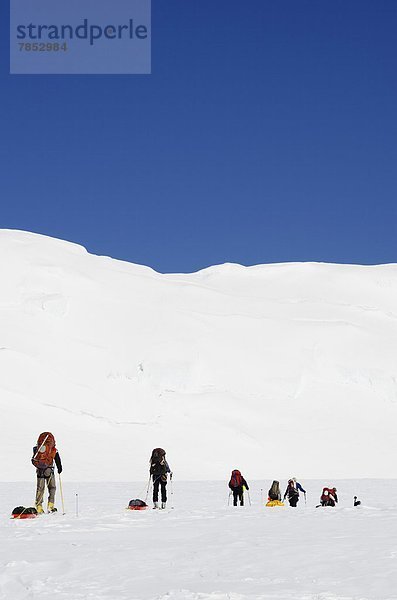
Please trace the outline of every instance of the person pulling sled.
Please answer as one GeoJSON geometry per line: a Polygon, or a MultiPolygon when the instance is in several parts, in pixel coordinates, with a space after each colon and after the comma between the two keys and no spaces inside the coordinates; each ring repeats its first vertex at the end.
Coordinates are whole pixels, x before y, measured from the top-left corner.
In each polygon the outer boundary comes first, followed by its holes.
{"type": "Polygon", "coordinates": [[[166,509],[167,495],[166,487],[167,485],[167,477],[169,473],[172,480],[172,472],[165,457],[167,453],[161,448],[155,448],[152,452],[150,463],[150,472],[153,482],[153,508],[159,508],[159,489],[161,486],[161,508],[166,509]]]}
{"type": "Polygon", "coordinates": [[[237,506],[239,499],[240,506],[244,506],[244,490],[249,490],[249,486],[239,470],[233,470],[231,474],[231,478],[229,482],[229,487],[233,495],[233,505],[237,506]]]}
{"type": "Polygon", "coordinates": [[[296,507],[299,500],[299,492],[301,491],[306,496],[306,492],[303,488],[299,482],[297,482],[296,478],[291,478],[288,482],[286,490],[284,494],[283,501],[285,501],[286,496],[291,507],[296,507]]]}
{"type": "Polygon", "coordinates": [[[62,465],[60,456],[56,448],[55,438],[51,432],[43,432],[38,436],[37,444],[33,449],[33,456],[31,460],[32,464],[36,467],[37,482],[36,493],[36,502],[35,502],[37,513],[40,514],[44,512],[43,505],[42,507],[45,488],[47,486],[49,495],[47,508],[48,512],[56,512],[55,503],[56,484],[54,470],[54,461],[57,468],[58,473],[62,474],[62,465]]]}

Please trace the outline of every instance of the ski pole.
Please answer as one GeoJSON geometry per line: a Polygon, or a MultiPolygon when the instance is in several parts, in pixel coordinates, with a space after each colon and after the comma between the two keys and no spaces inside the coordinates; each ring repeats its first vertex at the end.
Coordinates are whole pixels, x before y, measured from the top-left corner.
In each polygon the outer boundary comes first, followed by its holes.
{"type": "Polygon", "coordinates": [[[79,511],[78,500],[78,493],[75,494],[76,502],[76,519],[79,515],[79,511]]]}
{"type": "Polygon", "coordinates": [[[228,499],[228,507],[230,504],[230,500],[232,493],[231,489],[229,492],[228,499]]]}
{"type": "Polygon", "coordinates": [[[304,494],[305,502],[305,506],[307,502],[306,501],[306,491],[304,494]]]}
{"type": "Polygon", "coordinates": [[[252,505],[249,491],[248,489],[247,492],[249,503],[250,507],[252,505]]]}
{"type": "Polygon", "coordinates": [[[65,508],[63,492],[62,482],[60,473],[58,473],[59,479],[60,491],[62,506],[63,515],[65,515],[65,508]]]}
{"type": "Polygon", "coordinates": [[[173,494],[173,478],[171,473],[170,478],[171,495],[171,509],[174,509],[173,494]]]}
{"type": "Polygon", "coordinates": [[[263,505],[263,488],[261,488],[261,505],[263,505]]]}

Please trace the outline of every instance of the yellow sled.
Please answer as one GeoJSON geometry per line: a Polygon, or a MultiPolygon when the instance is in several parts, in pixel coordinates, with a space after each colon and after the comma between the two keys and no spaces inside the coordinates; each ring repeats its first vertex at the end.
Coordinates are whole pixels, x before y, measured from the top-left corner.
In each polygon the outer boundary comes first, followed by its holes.
{"type": "Polygon", "coordinates": [[[270,500],[266,503],[266,507],[271,507],[282,506],[283,508],[284,504],[282,501],[276,500],[270,500]]]}

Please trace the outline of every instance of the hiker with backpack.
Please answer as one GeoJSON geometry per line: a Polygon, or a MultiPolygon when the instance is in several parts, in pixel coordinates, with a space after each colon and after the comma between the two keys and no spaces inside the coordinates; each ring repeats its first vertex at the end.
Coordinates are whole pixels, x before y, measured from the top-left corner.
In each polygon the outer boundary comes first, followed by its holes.
{"type": "Polygon", "coordinates": [[[281,495],[279,485],[279,481],[274,480],[271,487],[268,492],[268,500],[271,501],[280,501],[281,503],[281,495]]]}
{"type": "Polygon", "coordinates": [[[166,509],[167,495],[166,489],[167,483],[167,475],[170,474],[170,479],[172,479],[172,472],[165,458],[166,452],[161,448],[155,448],[152,452],[150,463],[150,472],[153,482],[153,508],[159,508],[159,488],[161,485],[161,509],[166,509]]]}
{"type": "Polygon", "coordinates": [[[239,470],[232,470],[231,477],[229,483],[229,487],[233,495],[233,505],[237,506],[239,499],[240,506],[244,506],[244,489],[248,491],[249,487],[246,481],[239,470]]]}
{"type": "Polygon", "coordinates": [[[36,500],[35,502],[37,513],[44,513],[43,505],[43,498],[46,485],[49,493],[47,508],[48,512],[57,512],[54,504],[55,500],[56,484],[54,470],[54,461],[57,468],[58,473],[62,474],[62,465],[60,457],[56,447],[55,439],[52,433],[48,432],[43,432],[38,436],[37,444],[33,449],[33,456],[31,460],[32,464],[36,467],[37,482],[36,493],[36,500]]]}
{"type": "Polygon", "coordinates": [[[286,496],[291,507],[296,507],[299,500],[299,492],[304,493],[306,499],[306,492],[303,488],[299,482],[298,483],[295,477],[288,481],[287,487],[283,497],[283,501],[285,501],[286,496]]]}
{"type": "Polygon", "coordinates": [[[320,500],[321,506],[329,506],[334,507],[338,501],[337,490],[334,486],[334,488],[330,488],[324,487],[322,493],[320,500]]]}

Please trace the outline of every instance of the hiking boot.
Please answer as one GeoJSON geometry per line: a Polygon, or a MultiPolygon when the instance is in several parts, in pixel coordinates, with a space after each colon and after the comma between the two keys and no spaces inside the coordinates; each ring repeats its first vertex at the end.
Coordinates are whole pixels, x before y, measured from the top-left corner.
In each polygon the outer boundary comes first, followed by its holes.
{"type": "Polygon", "coordinates": [[[159,507],[159,506],[158,502],[154,502],[153,509],[158,509],[159,507]]]}
{"type": "Polygon", "coordinates": [[[161,505],[161,509],[165,509],[166,507],[166,502],[162,502],[161,505]]]}
{"type": "Polygon", "coordinates": [[[43,508],[41,504],[37,504],[36,507],[37,513],[39,514],[43,514],[44,512],[43,508]]]}
{"type": "Polygon", "coordinates": [[[57,510],[54,506],[54,503],[50,502],[48,502],[48,507],[47,505],[48,513],[57,512],[57,510]]]}

